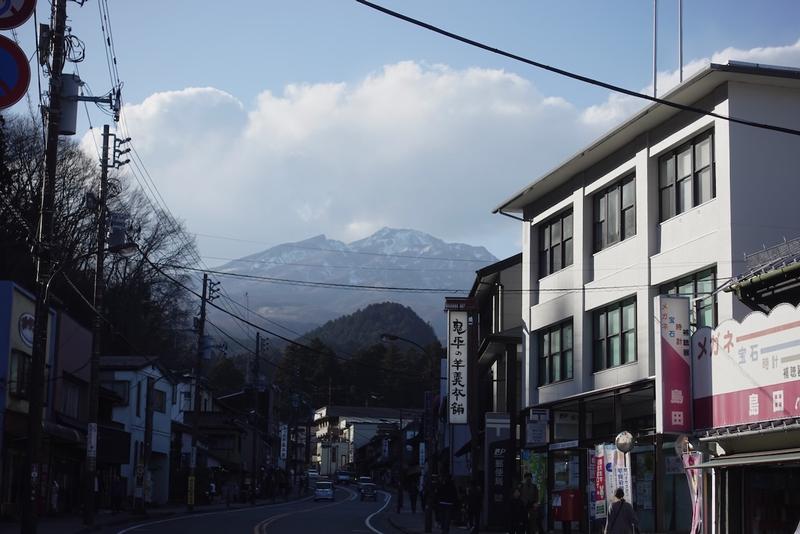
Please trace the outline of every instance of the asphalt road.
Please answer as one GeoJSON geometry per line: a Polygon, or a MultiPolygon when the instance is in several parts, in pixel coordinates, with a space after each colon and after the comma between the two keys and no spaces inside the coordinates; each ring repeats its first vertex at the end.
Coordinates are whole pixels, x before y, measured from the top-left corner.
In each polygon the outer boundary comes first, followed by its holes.
{"type": "Polygon", "coordinates": [[[239,534],[284,534],[331,533],[396,534],[396,530],[387,527],[385,521],[377,516],[386,507],[388,495],[381,493],[377,502],[362,502],[355,490],[345,487],[338,487],[335,492],[335,501],[314,502],[312,498],[289,502],[213,512],[185,515],[104,530],[105,534],[134,534],[173,533],[177,532],[239,534]]]}

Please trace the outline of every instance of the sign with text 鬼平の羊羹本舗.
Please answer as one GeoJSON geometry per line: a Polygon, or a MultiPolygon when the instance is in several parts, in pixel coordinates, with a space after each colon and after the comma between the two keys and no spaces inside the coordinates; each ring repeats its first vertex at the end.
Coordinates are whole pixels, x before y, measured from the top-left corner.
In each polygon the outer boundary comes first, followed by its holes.
{"type": "Polygon", "coordinates": [[[656,376],[656,432],[661,433],[689,433],[692,429],[692,415],[691,408],[692,382],[690,336],[690,301],[688,297],[666,296],[662,295],[655,298],[657,336],[655,346],[656,376]]]}
{"type": "Polygon", "coordinates": [[[448,311],[447,315],[448,319],[447,335],[448,343],[448,399],[447,397],[449,420],[450,424],[467,424],[467,407],[468,345],[467,311],[448,311]]]}
{"type": "Polygon", "coordinates": [[[696,428],[702,429],[773,420],[800,416],[800,327],[800,307],[780,303],[768,315],[761,312],[752,312],[740,322],[733,320],[722,321],[715,329],[699,328],[692,337],[692,350],[694,373],[694,404],[696,428]]]}

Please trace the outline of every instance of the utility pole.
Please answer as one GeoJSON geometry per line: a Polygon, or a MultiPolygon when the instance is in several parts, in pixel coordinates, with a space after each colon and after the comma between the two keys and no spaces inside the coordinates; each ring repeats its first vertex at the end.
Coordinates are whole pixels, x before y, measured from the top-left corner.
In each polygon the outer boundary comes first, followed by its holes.
{"type": "Polygon", "coordinates": [[[34,343],[32,349],[29,405],[28,414],[28,445],[22,489],[22,516],[21,533],[26,534],[36,534],[39,519],[36,514],[37,500],[40,495],[40,461],[42,429],[42,413],[44,401],[45,385],[44,375],[46,362],[49,312],[48,283],[52,271],[51,254],[53,231],[58,142],[61,116],[61,76],[66,55],[65,46],[66,0],[53,0],[52,9],[53,24],[52,37],[53,52],[49,86],[49,104],[44,176],[41,187],[40,212],[37,240],[36,298],[34,330],[34,343]]]}
{"type": "Polygon", "coordinates": [[[194,385],[193,392],[194,407],[192,431],[192,449],[190,457],[190,473],[188,480],[187,507],[188,511],[193,511],[196,492],[196,478],[197,446],[199,431],[199,418],[201,406],[200,397],[200,377],[204,348],[204,331],[206,316],[206,305],[208,290],[208,275],[204,272],[201,302],[200,318],[198,324],[198,343],[194,375],[193,379],[194,385]]]}
{"type": "Polygon", "coordinates": [[[105,242],[107,231],[108,163],[109,140],[110,134],[108,125],[104,125],[103,129],[99,204],[97,214],[96,260],[93,301],[94,312],[93,323],[93,336],[92,353],[90,363],[90,374],[88,404],[88,418],[85,475],[86,473],[84,504],[84,524],[92,526],[94,522],[95,500],[94,483],[96,475],[97,435],[99,392],[99,361],[101,353],[101,319],[100,310],[102,306],[105,286],[104,274],[105,242]]]}
{"type": "Polygon", "coordinates": [[[256,333],[256,346],[252,371],[253,379],[251,384],[252,406],[252,416],[253,416],[251,428],[252,436],[252,466],[250,495],[251,505],[255,505],[256,498],[256,494],[255,490],[256,486],[257,468],[257,456],[258,416],[258,395],[259,369],[260,347],[261,342],[259,330],[256,333]]]}

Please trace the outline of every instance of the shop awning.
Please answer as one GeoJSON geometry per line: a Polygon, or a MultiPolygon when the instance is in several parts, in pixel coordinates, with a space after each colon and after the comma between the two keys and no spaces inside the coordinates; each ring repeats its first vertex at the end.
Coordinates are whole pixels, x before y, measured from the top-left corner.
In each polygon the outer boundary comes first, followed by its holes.
{"type": "Polygon", "coordinates": [[[772,464],[778,464],[794,462],[800,462],[800,449],[785,449],[776,451],[766,451],[754,453],[750,453],[734,454],[716,457],[692,467],[695,469],[708,469],[729,467],[734,466],[772,464]]]}

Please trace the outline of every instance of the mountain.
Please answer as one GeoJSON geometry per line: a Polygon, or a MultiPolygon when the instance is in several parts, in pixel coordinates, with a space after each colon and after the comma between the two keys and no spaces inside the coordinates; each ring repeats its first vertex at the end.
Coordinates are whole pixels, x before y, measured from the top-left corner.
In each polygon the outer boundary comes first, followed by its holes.
{"type": "Polygon", "coordinates": [[[411,340],[424,347],[436,341],[436,336],[431,325],[422,320],[410,307],[391,302],[384,302],[370,305],[353,313],[330,321],[306,334],[302,339],[307,340],[318,338],[326,345],[343,355],[352,354],[380,342],[381,333],[389,333],[411,340]]]}
{"type": "MultiPolygon", "coordinates": [[[[226,295],[240,302],[245,302],[245,292],[250,309],[269,320],[251,316],[252,321],[284,336],[294,338],[330,320],[366,307],[370,304],[391,301],[410,307],[425,321],[431,324],[440,340],[444,338],[445,320],[443,312],[444,296],[464,295],[456,290],[468,290],[474,281],[475,271],[498,260],[483,247],[447,242],[416,230],[383,228],[369,237],[350,243],[329,239],[322,234],[303,241],[278,245],[269,249],[228,263],[216,269],[237,277],[220,276],[226,295]],[[417,288],[414,292],[397,288],[417,288]],[[448,291],[424,291],[443,288],[448,291]],[[388,287],[396,289],[375,289],[388,287]]],[[[226,325],[230,334],[237,334],[230,321],[217,312],[211,317],[215,323],[226,325]]],[[[228,303],[230,309],[243,316],[248,314],[236,305],[228,303]]]]}

